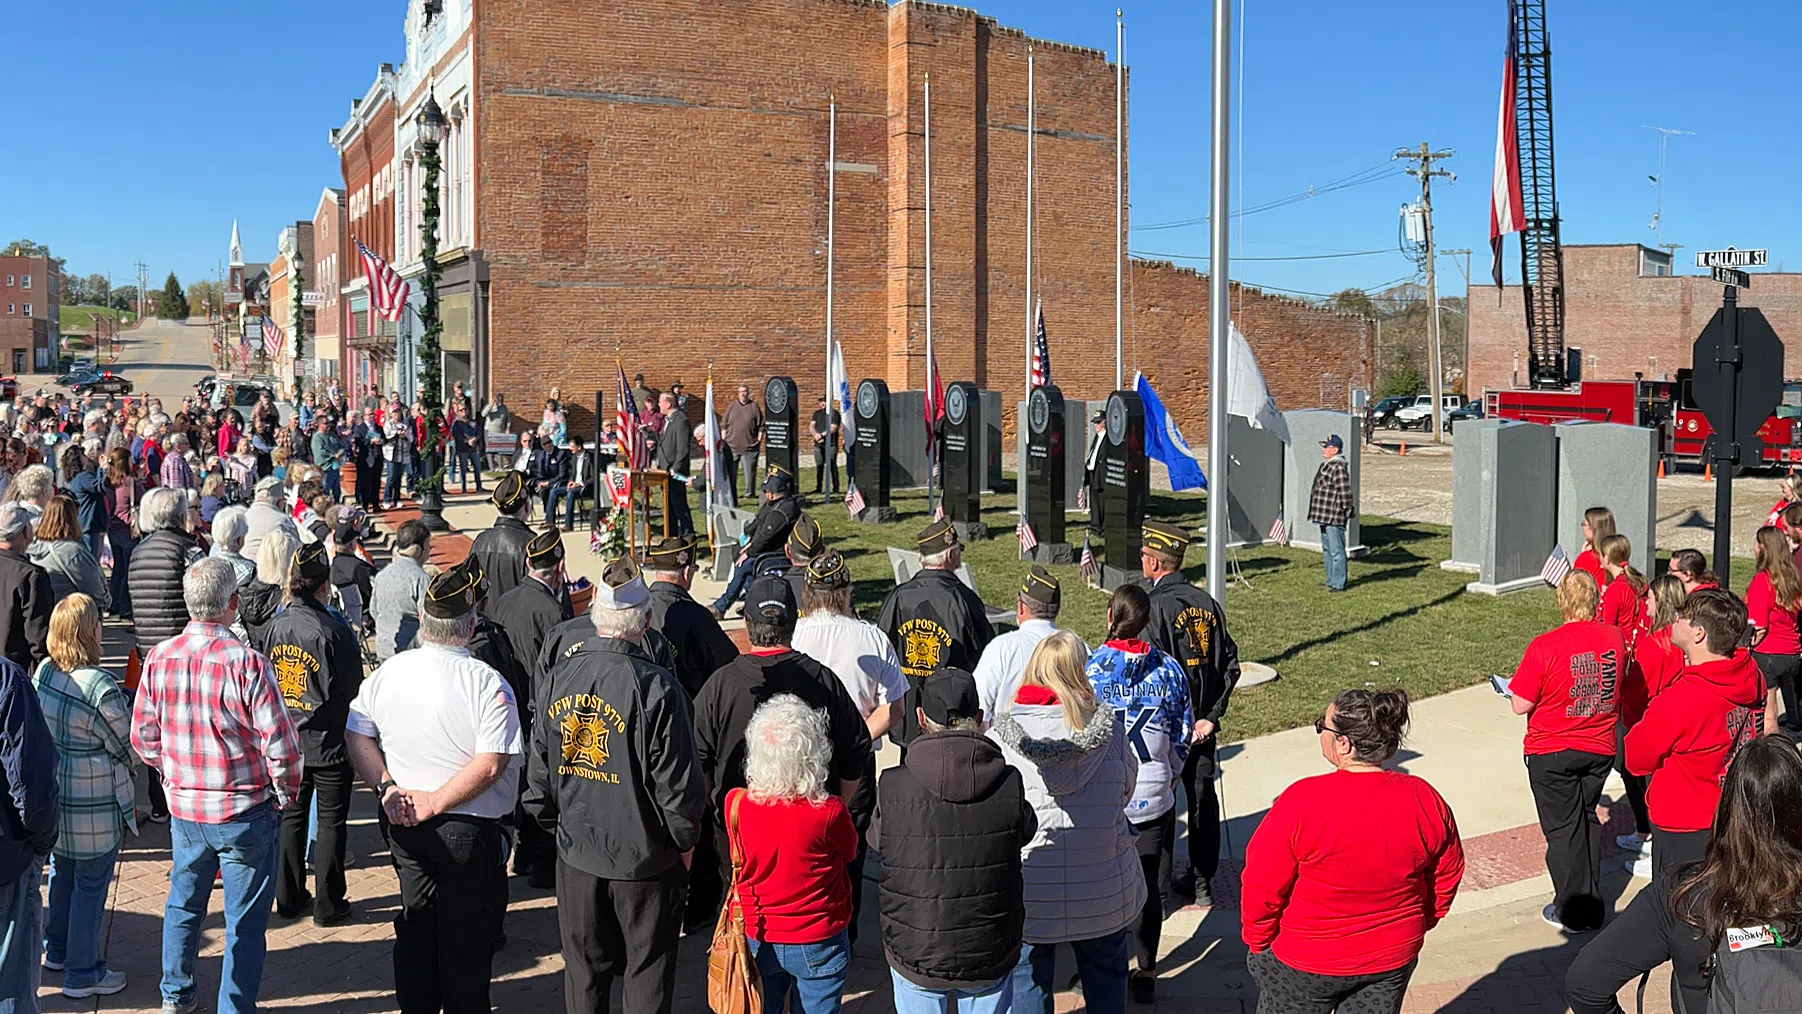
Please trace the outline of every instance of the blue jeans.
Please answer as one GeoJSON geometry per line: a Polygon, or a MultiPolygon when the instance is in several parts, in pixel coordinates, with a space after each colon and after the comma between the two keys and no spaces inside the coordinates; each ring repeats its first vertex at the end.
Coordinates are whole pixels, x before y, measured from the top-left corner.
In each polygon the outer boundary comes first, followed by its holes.
{"type": "Polygon", "coordinates": [[[1321,525],[1321,538],[1327,587],[1333,590],[1344,590],[1347,581],[1346,527],[1342,525],[1321,525]]]}
{"type": "Polygon", "coordinates": [[[41,975],[39,945],[41,940],[40,863],[33,859],[19,879],[0,885],[0,1014],[37,1014],[40,1010],[37,995],[41,975]]]}
{"type": "Polygon", "coordinates": [[[341,469],[337,466],[322,468],[322,484],[324,492],[328,493],[335,501],[339,500],[342,494],[341,475],[341,469]]]}
{"type": "Polygon", "coordinates": [[[195,962],[216,872],[222,872],[225,900],[225,951],[216,1008],[220,1014],[249,1014],[255,1010],[266,953],[265,933],[273,903],[278,855],[279,816],[272,803],[266,801],[224,824],[202,824],[176,818],[171,821],[172,865],[163,932],[161,994],[164,1003],[188,1004],[196,1001],[195,962]]]}
{"type": "Polygon", "coordinates": [[[891,967],[891,975],[894,986],[894,1004],[896,1014],[999,1014],[1009,1009],[1011,997],[1011,982],[1008,976],[987,989],[978,991],[958,990],[930,990],[912,983],[891,967]]]}
{"type": "Polygon", "coordinates": [[[390,503],[396,503],[400,500],[402,477],[408,475],[407,466],[404,461],[395,461],[391,460],[385,462],[386,479],[386,486],[383,499],[390,503]]]}
{"type": "Polygon", "coordinates": [[[466,486],[473,477],[479,493],[481,490],[482,472],[479,460],[480,454],[477,444],[457,445],[454,449],[452,465],[456,476],[454,480],[466,486]]]}
{"type": "MultiPolygon", "coordinates": [[[[1124,1014],[1126,1007],[1130,929],[1123,929],[1109,936],[1068,942],[1075,954],[1078,974],[1082,984],[1085,1010],[1091,1014],[1124,1014]]],[[[1012,1009],[1020,1014],[1054,1014],[1056,944],[1023,944],[1019,961],[1012,974],[1012,1009]]]]}
{"type": "Polygon", "coordinates": [[[837,1014],[841,1009],[843,988],[848,974],[850,959],[850,945],[846,932],[842,931],[835,936],[815,944],[785,944],[761,942],[751,938],[750,943],[757,968],[762,978],[763,1014],[782,1014],[790,989],[795,993],[796,1014],[837,1014]]]}
{"type": "Polygon", "coordinates": [[[566,504],[566,527],[573,528],[576,520],[576,507],[577,501],[587,495],[589,490],[587,486],[571,490],[565,485],[560,485],[548,491],[545,510],[545,523],[554,526],[559,505],[566,504]]]}
{"type": "Polygon", "coordinates": [[[745,594],[755,570],[755,559],[748,557],[743,561],[736,564],[732,575],[725,589],[711,607],[716,611],[722,613],[728,611],[735,602],[745,594]]]}
{"type": "Polygon", "coordinates": [[[81,987],[95,984],[105,977],[108,965],[100,952],[100,936],[118,852],[116,848],[100,857],[77,860],[53,854],[50,862],[49,907],[45,920],[44,945],[46,959],[64,966],[64,986],[81,987]]]}

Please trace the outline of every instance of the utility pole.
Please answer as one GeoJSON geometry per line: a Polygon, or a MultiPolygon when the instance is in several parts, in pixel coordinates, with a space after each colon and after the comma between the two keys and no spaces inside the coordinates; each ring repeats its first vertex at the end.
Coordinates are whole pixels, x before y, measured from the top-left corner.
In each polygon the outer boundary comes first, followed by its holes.
{"type": "Polygon", "coordinates": [[[1460,269],[1464,279],[1466,304],[1464,335],[1464,346],[1462,352],[1463,374],[1465,382],[1465,399],[1470,401],[1469,381],[1469,329],[1470,291],[1470,265],[1471,251],[1467,249],[1447,249],[1439,252],[1445,255],[1453,257],[1455,264],[1458,257],[1463,257],[1463,263],[1460,269]]]}
{"type": "Polygon", "coordinates": [[[137,316],[138,320],[143,320],[146,303],[147,271],[147,264],[140,260],[135,263],[138,277],[137,294],[137,316]]]}
{"type": "Polygon", "coordinates": [[[1408,160],[1416,163],[1406,171],[1421,181],[1423,221],[1425,236],[1425,269],[1428,306],[1428,343],[1431,407],[1431,422],[1434,443],[1442,443],[1442,394],[1443,378],[1439,344],[1439,329],[1430,184],[1433,177],[1445,177],[1448,182],[1455,181],[1455,174],[1448,170],[1433,168],[1433,163],[1451,158],[1454,153],[1452,149],[1433,151],[1425,141],[1417,149],[1397,149],[1391,160],[1408,160]]]}

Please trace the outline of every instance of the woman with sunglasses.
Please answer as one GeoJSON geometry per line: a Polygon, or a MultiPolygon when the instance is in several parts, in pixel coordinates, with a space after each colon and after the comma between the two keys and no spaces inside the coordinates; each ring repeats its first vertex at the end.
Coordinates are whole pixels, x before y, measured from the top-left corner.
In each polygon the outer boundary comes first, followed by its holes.
{"type": "Polygon", "coordinates": [[[1250,840],[1242,880],[1242,937],[1249,949],[1247,966],[1260,988],[1259,1009],[1274,1011],[1334,1009],[1384,1014],[1399,1012],[1426,933],[1448,913],[1465,869],[1461,841],[1450,807],[1426,780],[1382,766],[1396,753],[1408,723],[1408,697],[1401,688],[1341,691],[1315,725],[1322,755],[1335,771],[1297,781],[1278,797],[1250,840]]]}

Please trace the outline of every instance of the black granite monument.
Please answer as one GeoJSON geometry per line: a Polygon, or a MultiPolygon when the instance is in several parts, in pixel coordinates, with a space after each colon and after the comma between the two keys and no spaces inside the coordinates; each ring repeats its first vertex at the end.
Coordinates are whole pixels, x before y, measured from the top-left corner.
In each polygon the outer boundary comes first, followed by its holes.
{"type": "Polygon", "coordinates": [[[1105,562],[1102,575],[1103,588],[1111,590],[1126,582],[1141,580],[1140,555],[1143,525],[1149,489],[1149,468],[1145,450],[1145,417],[1140,397],[1133,391],[1116,391],[1108,398],[1105,408],[1105,437],[1100,464],[1103,473],[1104,527],[1105,562]]]}
{"type": "Polygon", "coordinates": [[[1065,564],[1073,561],[1072,549],[1066,538],[1066,500],[1065,405],[1061,393],[1055,385],[1033,388],[1026,402],[1026,458],[1024,469],[1026,488],[1026,519],[1038,543],[1029,555],[1035,562],[1065,564]]]}
{"type": "Polygon", "coordinates": [[[852,516],[854,520],[875,523],[888,523],[898,520],[897,512],[890,504],[891,483],[888,467],[890,455],[889,424],[890,413],[889,394],[885,381],[867,378],[858,385],[854,402],[853,442],[855,470],[852,479],[865,505],[863,512],[852,516]]]}
{"type": "Polygon", "coordinates": [[[764,388],[764,425],[766,458],[770,472],[779,469],[796,478],[797,488],[799,483],[799,461],[798,398],[796,385],[790,377],[771,377],[764,388]]]}
{"type": "Polygon", "coordinates": [[[946,386],[942,460],[945,515],[953,524],[963,542],[981,541],[990,537],[981,519],[981,493],[985,462],[983,439],[984,435],[979,390],[974,383],[958,382],[946,386]]]}

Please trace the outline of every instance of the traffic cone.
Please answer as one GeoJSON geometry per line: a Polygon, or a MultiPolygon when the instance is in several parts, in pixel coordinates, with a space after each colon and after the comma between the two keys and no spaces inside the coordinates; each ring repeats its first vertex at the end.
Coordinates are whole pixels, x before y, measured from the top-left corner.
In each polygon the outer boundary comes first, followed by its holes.
{"type": "Polygon", "coordinates": [[[1661,479],[1666,477],[1666,467],[1664,459],[1661,457],[1659,460],[1657,472],[1657,478],[1661,479]]]}
{"type": "Polygon", "coordinates": [[[1402,441],[1399,446],[1399,456],[1406,456],[1406,442],[1402,441]]]}
{"type": "Polygon", "coordinates": [[[1712,481],[1711,468],[1711,463],[1705,461],[1703,481],[1708,482],[1712,481]]]}

